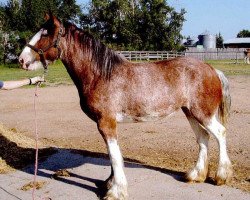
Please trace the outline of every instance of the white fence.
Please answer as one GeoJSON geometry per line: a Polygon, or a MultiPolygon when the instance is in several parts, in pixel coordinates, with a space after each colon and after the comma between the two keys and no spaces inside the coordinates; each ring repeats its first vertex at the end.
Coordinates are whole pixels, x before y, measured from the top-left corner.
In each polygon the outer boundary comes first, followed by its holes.
{"type": "Polygon", "coordinates": [[[209,49],[205,50],[203,49],[201,50],[194,48],[190,49],[189,49],[184,52],[180,52],[160,51],[118,51],[118,53],[123,55],[126,58],[131,61],[131,60],[135,61],[150,60],[162,60],[167,59],[184,56],[187,57],[193,57],[197,59],[204,60],[235,60],[236,62],[240,59],[244,59],[244,50],[246,49],[235,49],[231,48],[225,49],[213,49],[209,50],[209,49]]]}
{"type": "Polygon", "coordinates": [[[184,56],[184,52],[182,53],[178,52],[160,51],[119,51],[118,53],[123,55],[126,58],[131,61],[131,60],[135,61],[150,60],[163,60],[177,57],[184,56]]]}
{"type": "Polygon", "coordinates": [[[244,59],[244,53],[245,49],[241,48],[240,49],[232,48],[223,48],[211,49],[201,50],[194,48],[193,48],[185,51],[185,56],[192,57],[202,60],[235,60],[244,59]]]}

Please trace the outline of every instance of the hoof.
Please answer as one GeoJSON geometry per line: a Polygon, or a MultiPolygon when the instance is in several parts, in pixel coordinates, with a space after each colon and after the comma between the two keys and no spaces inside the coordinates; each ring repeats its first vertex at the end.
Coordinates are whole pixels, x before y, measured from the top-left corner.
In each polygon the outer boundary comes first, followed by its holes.
{"type": "Polygon", "coordinates": [[[205,181],[207,177],[207,170],[199,171],[196,169],[194,169],[192,170],[185,175],[185,180],[189,183],[201,183],[205,181]]]}
{"type": "Polygon", "coordinates": [[[215,179],[216,185],[218,185],[219,186],[227,183],[231,180],[233,173],[232,166],[230,162],[229,164],[222,166],[220,166],[217,172],[215,179]]]}
{"type": "Polygon", "coordinates": [[[124,196],[116,197],[115,196],[111,194],[107,194],[103,199],[104,200],[127,200],[127,197],[124,196]]]}
{"type": "Polygon", "coordinates": [[[110,194],[108,195],[107,195],[102,199],[105,200],[119,200],[119,199],[110,194]]]}
{"type": "Polygon", "coordinates": [[[105,200],[127,200],[128,198],[127,190],[127,186],[113,185],[107,192],[104,198],[102,199],[105,200]]]}
{"type": "Polygon", "coordinates": [[[102,199],[105,200],[119,200],[113,196],[109,195],[106,196],[102,199]]]}

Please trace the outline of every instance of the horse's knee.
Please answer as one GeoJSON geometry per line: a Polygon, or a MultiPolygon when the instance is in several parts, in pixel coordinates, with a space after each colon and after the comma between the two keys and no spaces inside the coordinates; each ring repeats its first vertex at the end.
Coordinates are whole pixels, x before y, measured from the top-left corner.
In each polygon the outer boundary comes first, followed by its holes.
{"type": "Polygon", "coordinates": [[[116,120],[112,118],[104,118],[100,119],[97,123],[98,129],[103,138],[104,138],[105,142],[109,141],[107,140],[112,138],[114,139],[117,139],[116,127],[117,125],[116,120]]]}

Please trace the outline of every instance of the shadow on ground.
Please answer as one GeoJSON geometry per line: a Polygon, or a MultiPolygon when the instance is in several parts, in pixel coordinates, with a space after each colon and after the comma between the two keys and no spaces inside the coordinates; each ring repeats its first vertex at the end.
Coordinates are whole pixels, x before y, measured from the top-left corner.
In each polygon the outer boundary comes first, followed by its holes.
{"type": "MultiPolygon", "coordinates": [[[[83,188],[90,191],[94,192],[97,196],[102,197],[105,193],[105,187],[101,187],[104,185],[105,181],[96,179],[89,177],[84,177],[75,173],[69,172],[69,176],[84,180],[95,184],[97,186],[92,188],[92,186],[83,184],[76,181],[70,180],[63,176],[58,176],[54,177],[49,173],[45,172],[47,171],[55,173],[59,170],[65,170],[78,167],[86,164],[90,164],[104,166],[109,166],[110,164],[107,154],[76,149],[50,148],[39,149],[39,165],[38,176],[50,178],[54,178],[59,181],[72,185],[83,188]],[[44,160],[49,160],[50,160],[49,164],[44,160]],[[71,156],[76,155],[78,156],[71,156]],[[99,159],[92,159],[97,158],[99,159]]],[[[0,156],[6,163],[9,167],[23,171],[30,174],[34,174],[34,163],[35,153],[35,149],[31,148],[24,148],[19,146],[14,142],[11,141],[4,136],[0,134],[0,156]]],[[[179,181],[184,181],[184,173],[172,170],[155,167],[143,164],[141,161],[133,159],[128,158],[124,158],[125,163],[125,167],[130,168],[145,168],[158,171],[162,173],[167,174],[171,176],[175,179],[179,181]]]]}

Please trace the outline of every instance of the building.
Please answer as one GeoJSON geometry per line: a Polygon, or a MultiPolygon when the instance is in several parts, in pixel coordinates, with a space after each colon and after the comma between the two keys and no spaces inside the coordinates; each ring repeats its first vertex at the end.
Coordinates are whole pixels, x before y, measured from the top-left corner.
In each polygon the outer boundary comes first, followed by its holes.
{"type": "Polygon", "coordinates": [[[250,37],[246,38],[235,38],[227,40],[223,43],[225,48],[250,48],[250,37]]]}
{"type": "Polygon", "coordinates": [[[199,41],[199,45],[202,45],[204,49],[215,49],[216,47],[216,39],[215,35],[211,34],[209,31],[205,31],[205,32],[199,35],[198,37],[199,41]]]}
{"type": "Polygon", "coordinates": [[[198,34],[198,38],[196,37],[189,37],[187,38],[185,43],[184,44],[185,47],[190,48],[205,49],[215,49],[216,47],[216,39],[215,35],[214,35],[207,31],[205,31],[205,32],[199,35],[198,34]]]}

